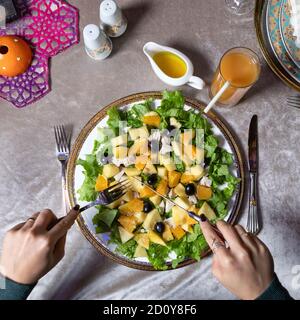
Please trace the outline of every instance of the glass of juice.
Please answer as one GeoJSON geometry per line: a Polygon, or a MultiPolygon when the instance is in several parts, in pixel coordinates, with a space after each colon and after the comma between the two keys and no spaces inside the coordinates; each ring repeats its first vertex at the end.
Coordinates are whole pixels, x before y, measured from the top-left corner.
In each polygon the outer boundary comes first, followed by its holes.
{"type": "Polygon", "coordinates": [[[224,54],[215,73],[210,89],[210,98],[214,97],[226,82],[229,81],[229,86],[218,100],[217,105],[224,106],[235,106],[245,94],[254,84],[259,78],[261,68],[258,56],[250,49],[243,47],[237,47],[229,50],[224,54]]]}

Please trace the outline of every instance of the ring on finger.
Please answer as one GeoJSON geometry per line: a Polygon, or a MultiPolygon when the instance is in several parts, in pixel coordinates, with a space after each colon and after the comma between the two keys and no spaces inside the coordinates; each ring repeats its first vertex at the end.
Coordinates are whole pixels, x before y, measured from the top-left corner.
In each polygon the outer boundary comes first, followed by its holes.
{"type": "Polygon", "coordinates": [[[223,242],[216,239],[213,239],[211,247],[212,247],[212,250],[214,254],[215,252],[215,251],[221,247],[227,248],[226,247],[226,246],[223,242]]]}

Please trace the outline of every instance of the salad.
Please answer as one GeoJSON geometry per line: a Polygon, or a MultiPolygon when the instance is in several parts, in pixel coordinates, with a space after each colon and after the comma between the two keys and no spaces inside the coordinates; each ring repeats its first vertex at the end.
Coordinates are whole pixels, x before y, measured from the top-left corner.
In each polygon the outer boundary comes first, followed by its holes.
{"type": "Polygon", "coordinates": [[[81,201],[94,201],[98,193],[108,187],[126,179],[131,181],[131,188],[118,200],[106,206],[96,206],[98,213],[92,218],[97,234],[110,232],[110,242],[116,244],[116,251],[129,258],[147,258],[156,270],[166,270],[170,261],[173,268],[186,259],[199,260],[202,252],[208,248],[199,224],[187,215],[183,208],[198,214],[205,214],[208,219],[213,222],[226,216],[228,211],[228,204],[233,195],[239,180],[230,171],[234,156],[222,148],[209,123],[196,109],[184,110],[185,100],[179,91],[164,91],[160,105],[155,105],[155,101],[151,99],[134,105],[127,110],[112,108],[107,111],[108,118],[106,127],[97,128],[98,135],[91,152],[84,159],[77,159],[77,165],[82,166],[85,177],[84,182],[77,192],[81,201]],[[178,205],[173,205],[159,195],[170,198],[178,205]],[[153,192],[148,186],[157,191],[160,195],[153,192]]]}

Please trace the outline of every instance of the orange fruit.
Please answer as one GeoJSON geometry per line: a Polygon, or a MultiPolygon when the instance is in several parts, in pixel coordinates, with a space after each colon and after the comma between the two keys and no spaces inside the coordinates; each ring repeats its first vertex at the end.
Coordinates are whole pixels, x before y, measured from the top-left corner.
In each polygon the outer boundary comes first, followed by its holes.
{"type": "Polygon", "coordinates": [[[13,77],[21,74],[27,71],[31,63],[32,59],[32,51],[28,43],[21,38],[13,35],[7,36],[0,36],[0,75],[2,76],[13,77]]]}

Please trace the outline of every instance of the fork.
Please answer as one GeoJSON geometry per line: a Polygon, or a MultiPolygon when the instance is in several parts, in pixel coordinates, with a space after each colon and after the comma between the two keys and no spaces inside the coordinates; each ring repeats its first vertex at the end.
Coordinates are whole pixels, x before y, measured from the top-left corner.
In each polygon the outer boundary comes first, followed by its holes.
{"type": "Polygon", "coordinates": [[[68,159],[69,159],[70,149],[67,137],[64,126],[62,125],[56,125],[58,126],[54,126],[54,131],[56,143],[56,155],[58,160],[61,164],[61,177],[62,185],[63,205],[66,213],[68,212],[70,208],[69,208],[67,199],[68,199],[66,187],[66,171],[68,159]]]}
{"type": "Polygon", "coordinates": [[[116,184],[107,188],[104,190],[98,193],[98,198],[94,201],[89,203],[85,206],[80,208],[79,211],[80,212],[84,211],[94,206],[99,205],[107,205],[117,200],[121,197],[129,190],[131,186],[131,182],[128,180],[123,180],[123,181],[116,184]]]}
{"type": "Polygon", "coordinates": [[[289,96],[287,99],[287,104],[288,106],[300,109],[300,95],[295,95],[297,96],[289,96]]]}

